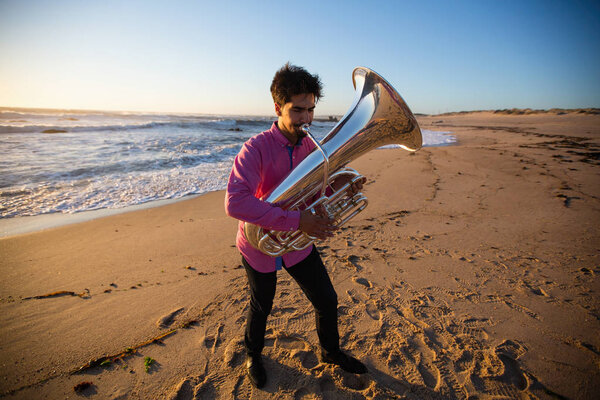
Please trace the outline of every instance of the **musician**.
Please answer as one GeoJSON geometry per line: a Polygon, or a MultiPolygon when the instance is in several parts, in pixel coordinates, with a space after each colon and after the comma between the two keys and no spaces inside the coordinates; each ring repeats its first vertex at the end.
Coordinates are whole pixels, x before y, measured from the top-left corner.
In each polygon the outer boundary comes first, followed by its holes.
{"type": "MultiPolygon", "coordinates": [[[[337,295],[319,254],[314,245],[302,250],[287,253],[279,257],[269,257],[253,247],[244,236],[243,225],[245,221],[270,230],[291,231],[300,230],[319,239],[325,239],[332,236],[335,228],[331,219],[324,212],[313,214],[308,211],[288,211],[259,199],[276,185],[314,149],[315,145],[301,129],[301,125],[312,123],[315,106],[322,95],[322,86],[318,75],[312,75],[303,68],[288,63],[275,73],[270,89],[274,102],[275,112],[278,118],[269,129],[253,137],[246,142],[235,159],[227,186],[225,208],[228,215],[240,220],[236,241],[248,279],[250,294],[250,305],[247,317],[244,340],[247,356],[247,372],[252,383],[259,388],[266,384],[266,374],[261,355],[263,349],[267,318],[271,310],[276,289],[277,271],[283,269],[293,277],[314,307],[316,316],[316,326],[321,348],[321,361],[338,365],[346,371],[359,374],[368,372],[364,364],[343,352],[339,346],[337,310],[337,295]]],[[[362,188],[362,182],[358,182],[349,189],[355,193],[362,188]]],[[[339,187],[346,182],[334,182],[339,187]]]]}

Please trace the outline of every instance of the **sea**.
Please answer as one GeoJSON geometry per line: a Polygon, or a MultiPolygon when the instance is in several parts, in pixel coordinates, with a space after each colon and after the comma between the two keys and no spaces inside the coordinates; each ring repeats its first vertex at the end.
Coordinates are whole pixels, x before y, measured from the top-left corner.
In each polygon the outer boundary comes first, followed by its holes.
{"type": "MultiPolygon", "coordinates": [[[[224,189],[233,160],[244,142],[252,136],[271,127],[274,116],[247,116],[90,111],[0,108],[0,220],[57,213],[70,214],[102,209],[117,209],[169,199],[177,199],[224,189]]],[[[423,130],[424,146],[441,146],[454,143],[457,139],[449,133],[423,130]]],[[[321,140],[336,124],[335,120],[325,118],[314,120],[310,131],[321,140]]]]}

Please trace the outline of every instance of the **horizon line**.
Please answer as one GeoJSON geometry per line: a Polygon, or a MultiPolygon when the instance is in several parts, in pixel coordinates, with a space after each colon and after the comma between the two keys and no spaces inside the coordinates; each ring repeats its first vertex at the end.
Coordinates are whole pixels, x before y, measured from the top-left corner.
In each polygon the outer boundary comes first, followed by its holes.
{"type": "MultiPolygon", "coordinates": [[[[167,114],[176,115],[180,114],[206,116],[241,116],[264,117],[272,116],[268,114],[250,114],[216,113],[187,112],[179,111],[152,111],[120,110],[98,109],[72,108],[29,107],[13,106],[0,106],[0,111],[11,110],[28,110],[51,111],[66,111],[78,113],[87,113],[91,112],[112,113],[145,114],[167,114]]],[[[529,108],[512,108],[490,109],[461,110],[457,111],[448,111],[441,113],[426,113],[414,112],[414,116],[440,116],[447,115],[486,112],[513,114],[523,114],[546,113],[554,112],[559,113],[571,113],[600,114],[600,108],[594,107],[565,108],[557,107],[539,109],[529,108]]],[[[341,117],[345,114],[318,114],[314,118],[335,117],[341,117]]]]}

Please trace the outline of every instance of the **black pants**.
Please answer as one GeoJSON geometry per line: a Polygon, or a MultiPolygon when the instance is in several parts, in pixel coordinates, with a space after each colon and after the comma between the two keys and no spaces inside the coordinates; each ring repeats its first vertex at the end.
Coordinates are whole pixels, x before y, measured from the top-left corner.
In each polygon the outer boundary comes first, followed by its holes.
{"type": "MultiPolygon", "coordinates": [[[[318,335],[322,350],[326,353],[333,353],[339,350],[339,338],[337,316],[337,295],[318,252],[313,245],[313,250],[307,258],[294,266],[285,269],[299,285],[315,309],[316,325],[318,335]]],[[[277,272],[263,273],[254,270],[242,256],[242,262],[246,270],[251,294],[250,307],[248,313],[245,334],[245,346],[249,355],[260,355],[263,349],[267,318],[271,311],[276,288],[277,272]]]]}

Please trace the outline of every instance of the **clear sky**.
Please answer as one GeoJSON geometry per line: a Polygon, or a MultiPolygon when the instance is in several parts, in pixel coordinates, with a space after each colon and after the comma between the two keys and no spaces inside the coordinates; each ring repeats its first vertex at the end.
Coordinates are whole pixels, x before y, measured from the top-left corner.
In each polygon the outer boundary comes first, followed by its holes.
{"type": "Polygon", "coordinates": [[[344,114],[354,98],[350,74],[355,66],[366,66],[378,72],[398,90],[414,112],[431,113],[466,110],[510,108],[600,107],[600,1],[509,0],[447,1],[329,1],[325,0],[281,1],[214,0],[210,1],[44,0],[0,0],[0,106],[265,115],[274,113],[269,88],[273,73],[288,60],[320,75],[325,87],[325,96],[317,107],[317,115],[344,114]]]}

